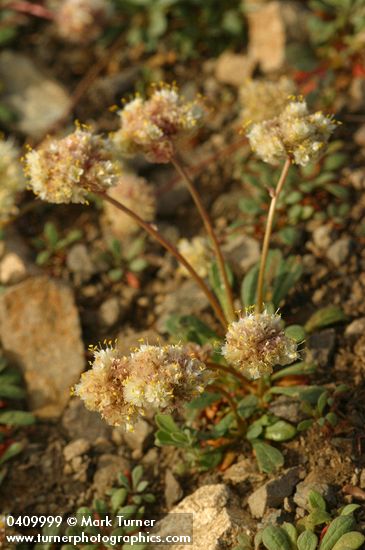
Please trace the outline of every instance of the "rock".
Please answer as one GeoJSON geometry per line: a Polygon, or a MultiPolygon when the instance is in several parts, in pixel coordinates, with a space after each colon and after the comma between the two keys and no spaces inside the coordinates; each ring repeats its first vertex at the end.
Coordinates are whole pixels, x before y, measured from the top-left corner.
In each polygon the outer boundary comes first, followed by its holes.
{"type": "Polygon", "coordinates": [[[4,87],[2,98],[3,105],[15,113],[17,119],[11,123],[13,128],[27,136],[37,139],[42,138],[53,125],[67,113],[71,103],[71,99],[65,88],[56,81],[50,78],[36,67],[31,58],[10,50],[5,50],[0,55],[0,79],[4,87]]]}
{"type": "Polygon", "coordinates": [[[0,281],[2,284],[9,285],[18,283],[27,277],[27,269],[25,263],[22,258],[15,253],[10,252],[5,255],[1,261],[0,266],[0,281]]]}
{"type": "Polygon", "coordinates": [[[303,19],[306,13],[301,6],[299,2],[290,1],[270,1],[263,3],[254,0],[250,0],[246,6],[249,29],[249,41],[248,54],[250,58],[259,64],[263,72],[269,72],[278,70],[282,68],[286,61],[286,46],[290,38],[294,37],[297,42],[305,39],[305,33],[306,25],[303,19]]]}
{"type": "Polygon", "coordinates": [[[264,515],[267,508],[274,507],[278,507],[282,505],[285,497],[287,497],[291,495],[295,486],[299,481],[301,474],[301,470],[298,466],[287,470],[279,477],[269,481],[249,496],[248,503],[251,514],[255,518],[262,518],[264,515]]]}
{"type": "Polygon", "coordinates": [[[283,419],[295,424],[305,419],[306,415],[301,411],[301,405],[299,401],[295,399],[283,395],[277,397],[273,402],[269,404],[269,411],[276,416],[283,419]]]}
{"type": "Polygon", "coordinates": [[[324,481],[320,481],[315,473],[311,471],[311,474],[303,481],[298,484],[293,499],[296,505],[304,509],[308,510],[308,497],[310,492],[314,490],[319,493],[325,498],[327,502],[333,501],[334,497],[329,485],[324,481]]]}
{"type": "Polygon", "coordinates": [[[156,314],[158,315],[158,319],[156,323],[156,329],[161,333],[166,332],[165,325],[168,318],[173,314],[186,315],[199,313],[208,306],[208,301],[205,295],[196,284],[195,281],[189,279],[181,284],[178,289],[174,292],[165,296],[163,302],[156,307],[156,314]]]}
{"type": "Polygon", "coordinates": [[[345,332],[345,336],[349,338],[358,337],[365,333],[365,317],[362,317],[351,322],[346,328],[345,332]]]}
{"type": "Polygon", "coordinates": [[[331,245],[328,249],[326,255],[329,260],[337,267],[341,266],[346,260],[350,254],[351,246],[351,239],[348,237],[342,237],[331,245]]]}
{"type": "Polygon", "coordinates": [[[118,299],[116,296],[112,296],[103,302],[100,307],[98,314],[100,323],[105,327],[109,328],[116,324],[119,319],[120,315],[120,304],[118,299]]]}
{"type": "Polygon", "coordinates": [[[332,241],[331,236],[332,232],[332,228],[330,224],[325,224],[327,225],[322,225],[318,227],[314,230],[312,235],[313,241],[316,247],[321,250],[327,250],[330,246],[332,241]]]}
{"type": "Polygon", "coordinates": [[[72,398],[69,403],[62,417],[62,426],[70,439],[76,439],[83,438],[92,443],[99,438],[109,438],[111,433],[111,429],[101,417],[98,413],[89,411],[84,405],[84,403],[78,398],[72,398]]]}
{"type": "Polygon", "coordinates": [[[229,240],[223,247],[223,252],[225,257],[229,264],[235,269],[245,273],[254,265],[257,263],[260,257],[260,247],[258,242],[252,237],[245,235],[241,235],[229,240]]]}
{"type": "Polygon", "coordinates": [[[71,247],[67,255],[66,264],[69,270],[73,273],[78,275],[82,281],[87,281],[91,277],[95,270],[92,261],[91,261],[87,247],[81,243],[77,243],[71,247]]]}
{"type": "Polygon", "coordinates": [[[90,442],[85,439],[81,438],[73,441],[64,447],[63,452],[64,457],[66,462],[70,462],[75,458],[87,453],[90,450],[91,446],[90,442]]]}
{"type": "MultiPolygon", "coordinates": [[[[230,500],[231,494],[228,488],[223,484],[202,486],[171,510],[169,514],[156,525],[155,534],[165,537],[169,534],[190,535],[193,539],[190,550],[220,550],[224,548],[230,548],[239,530],[239,520],[236,514],[232,512],[230,500]]],[[[186,544],[175,544],[169,545],[155,545],[156,550],[186,550],[186,544]]]]}
{"type": "Polygon", "coordinates": [[[247,55],[237,54],[233,52],[227,51],[219,56],[216,63],[215,71],[215,75],[218,82],[239,87],[243,84],[246,79],[252,76],[256,62],[247,55]]]}
{"type": "Polygon", "coordinates": [[[124,441],[133,452],[133,458],[137,459],[141,457],[148,443],[151,439],[153,431],[152,427],[146,420],[142,419],[136,423],[135,428],[133,432],[124,432],[124,441]]]}
{"type": "Polygon", "coordinates": [[[243,483],[248,480],[253,481],[257,481],[262,478],[262,474],[260,474],[255,463],[248,459],[243,459],[233,465],[226,470],[223,476],[224,481],[232,483],[234,485],[238,485],[243,483]]]}
{"type": "Polygon", "coordinates": [[[335,330],[331,328],[314,333],[309,336],[307,340],[306,357],[306,361],[315,363],[323,367],[328,365],[332,358],[335,349],[336,335],[335,330]]]}
{"type": "Polygon", "coordinates": [[[4,351],[23,371],[28,390],[30,408],[36,414],[42,417],[59,417],[69,399],[70,389],[78,380],[84,368],[84,353],[79,320],[72,292],[67,286],[43,276],[29,278],[25,281],[6,290],[0,297],[0,335],[4,351]]]}
{"type": "Polygon", "coordinates": [[[361,147],[365,147],[365,124],[362,124],[357,130],[354,134],[353,138],[355,142],[355,143],[361,147]]]}
{"type": "Polygon", "coordinates": [[[97,496],[101,497],[105,497],[106,492],[114,485],[119,473],[124,473],[130,469],[130,463],[123,457],[110,454],[103,454],[99,459],[96,472],[93,479],[93,487],[97,496]]]}
{"type": "Polygon", "coordinates": [[[167,469],[165,473],[165,487],[164,494],[167,508],[169,509],[177,502],[181,499],[183,495],[183,491],[179,483],[176,479],[171,470],[167,469]]]}

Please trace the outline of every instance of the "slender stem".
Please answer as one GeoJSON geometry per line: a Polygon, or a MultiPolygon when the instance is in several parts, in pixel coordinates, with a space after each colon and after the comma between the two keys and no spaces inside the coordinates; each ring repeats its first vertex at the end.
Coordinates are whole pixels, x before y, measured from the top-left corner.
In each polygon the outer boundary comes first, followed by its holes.
{"type": "Polygon", "coordinates": [[[190,193],[196,205],[204,224],[206,230],[211,240],[213,248],[224,287],[227,301],[227,313],[230,323],[236,319],[232,291],[228,278],[227,271],[221,249],[210,218],[209,215],[204,206],[192,180],[185,168],[176,157],[172,157],[171,162],[179,174],[186,183],[190,193]]]}
{"type": "Polygon", "coordinates": [[[130,209],[115,199],[103,192],[97,191],[93,191],[99,196],[113,205],[131,218],[151,236],[156,240],[180,262],[186,269],[189,272],[206,296],[222,326],[226,329],[227,323],[224,313],[215,296],[207,286],[204,281],[197,273],[187,260],[181,255],[174,245],[162,236],[152,224],[146,222],[130,209]]]}
{"type": "Polygon", "coordinates": [[[238,429],[241,434],[243,434],[246,432],[247,426],[245,421],[239,414],[236,402],[234,400],[228,391],[218,385],[210,384],[207,389],[213,389],[220,393],[225,397],[228,402],[231,409],[236,419],[238,429]]]}
{"type": "Polygon", "coordinates": [[[267,219],[261,255],[260,267],[259,271],[257,287],[257,291],[256,312],[261,313],[263,309],[263,289],[265,272],[271,237],[276,208],[278,199],[283,187],[291,164],[291,159],[287,158],[284,165],[278,182],[276,188],[273,193],[267,219]]]}
{"type": "Polygon", "coordinates": [[[249,380],[244,377],[244,375],[243,375],[234,368],[229,366],[217,364],[217,363],[208,362],[207,367],[215,370],[230,374],[242,383],[244,387],[246,387],[252,389],[252,385],[250,384],[249,380]]]}

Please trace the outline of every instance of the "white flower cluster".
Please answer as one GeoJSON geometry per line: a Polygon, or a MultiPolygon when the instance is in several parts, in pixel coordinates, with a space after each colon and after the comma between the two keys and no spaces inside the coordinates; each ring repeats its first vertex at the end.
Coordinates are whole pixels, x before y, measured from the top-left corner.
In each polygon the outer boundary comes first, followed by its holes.
{"type": "Polygon", "coordinates": [[[137,97],[127,104],[120,113],[121,123],[121,129],[114,134],[115,141],[125,154],[132,154],[143,153],[149,161],[159,163],[169,163],[175,152],[175,145],[194,133],[203,118],[203,111],[197,101],[187,102],[180,96],[176,88],[165,84],[155,90],[147,101],[137,97]]]}
{"type": "MultiPolygon", "coordinates": [[[[196,235],[192,240],[185,239],[180,239],[178,243],[178,249],[182,256],[188,261],[198,274],[201,277],[206,278],[209,272],[209,268],[212,260],[212,256],[210,251],[208,239],[196,235]]],[[[186,277],[190,277],[189,273],[182,264],[179,268],[180,273],[186,277]]]]}
{"type": "Polygon", "coordinates": [[[57,5],[54,1],[55,7],[55,21],[58,33],[61,37],[70,42],[77,43],[88,43],[99,37],[112,14],[112,5],[110,0],[57,0],[57,5]]]}
{"type": "Polygon", "coordinates": [[[292,100],[284,109],[279,116],[252,125],[247,134],[251,147],[263,161],[274,164],[281,160],[289,157],[294,164],[304,166],[310,162],[318,159],[323,153],[330,137],[336,127],[336,123],[331,116],[325,116],[321,111],[310,115],[306,102],[302,100],[296,101],[292,100]]]}
{"type": "Polygon", "coordinates": [[[75,386],[75,394],[83,399],[87,408],[94,411],[98,411],[107,422],[112,425],[123,425],[129,430],[133,430],[134,423],[149,410],[171,411],[179,408],[186,402],[203,392],[208,380],[205,364],[179,345],[156,346],[142,345],[128,357],[121,356],[118,351],[109,346],[106,350],[94,349],[94,361],[91,369],[83,374],[80,382],[75,386]]]}
{"type": "Polygon", "coordinates": [[[246,125],[274,118],[277,114],[281,112],[290,101],[290,99],[296,92],[296,87],[293,81],[286,77],[282,77],[276,81],[272,81],[264,79],[248,79],[240,89],[240,93],[239,97],[243,107],[242,112],[244,123],[246,125]]]}
{"type": "Polygon", "coordinates": [[[16,201],[18,193],[25,189],[25,181],[24,179],[21,165],[19,161],[19,151],[12,141],[8,140],[0,139],[0,223],[6,223],[11,217],[17,213],[16,201]]]}
{"type": "Polygon", "coordinates": [[[111,186],[116,184],[121,173],[122,166],[115,156],[115,151],[111,142],[93,134],[89,130],[82,128],[77,128],[73,133],[62,139],[49,139],[37,149],[29,151],[25,157],[25,171],[29,181],[29,185],[35,194],[45,201],[56,203],[86,203],[88,191],[104,191],[111,186]]]}
{"type": "Polygon", "coordinates": [[[298,358],[297,344],[294,340],[286,336],[282,328],[281,319],[280,315],[276,314],[270,314],[265,311],[259,314],[255,313],[247,314],[241,318],[236,322],[231,323],[227,332],[225,344],[222,349],[223,354],[228,363],[232,365],[249,378],[256,379],[272,372],[275,365],[286,365],[291,363],[298,358]]]}
{"type": "MultiPolygon", "coordinates": [[[[108,191],[108,195],[120,202],[127,207],[132,210],[145,221],[150,222],[154,220],[156,212],[156,197],[152,186],[144,179],[132,173],[124,173],[118,180],[115,186],[108,191]]],[[[136,232],[139,227],[128,215],[121,212],[117,212],[115,206],[105,201],[104,206],[104,212],[106,221],[115,236],[122,238],[130,235],[136,232]]]]}

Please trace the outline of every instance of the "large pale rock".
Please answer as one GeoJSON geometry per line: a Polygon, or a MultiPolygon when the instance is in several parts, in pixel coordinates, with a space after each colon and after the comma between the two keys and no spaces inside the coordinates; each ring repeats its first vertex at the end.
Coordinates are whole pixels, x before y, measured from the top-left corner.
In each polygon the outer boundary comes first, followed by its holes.
{"type": "Polygon", "coordinates": [[[43,276],[36,276],[6,290],[0,297],[0,336],[4,350],[23,370],[28,390],[30,408],[41,417],[58,417],[62,412],[70,396],[70,389],[78,380],[84,368],[83,347],[79,320],[72,293],[68,287],[43,276]]]}
{"type": "Polygon", "coordinates": [[[252,76],[255,66],[255,61],[248,56],[228,51],[222,53],[217,60],[215,71],[216,79],[220,82],[238,87],[242,85],[246,79],[252,76]]]}
{"type": "Polygon", "coordinates": [[[7,50],[0,53],[0,80],[4,88],[2,98],[3,104],[12,110],[17,116],[17,120],[11,125],[27,136],[31,136],[36,139],[43,137],[51,127],[67,113],[71,99],[63,86],[46,75],[36,67],[31,59],[19,53],[7,50]]]}
{"type": "Polygon", "coordinates": [[[230,548],[241,526],[237,510],[233,511],[231,500],[232,496],[228,488],[223,484],[203,486],[179,503],[166,517],[162,519],[156,527],[156,533],[163,537],[170,534],[183,535],[193,535],[193,541],[192,545],[179,544],[155,546],[156,550],[184,550],[188,547],[192,550],[220,550],[224,548],[230,548]],[[193,533],[190,531],[193,526],[193,533]]]}
{"type": "Polygon", "coordinates": [[[247,6],[248,12],[247,14],[249,27],[249,42],[248,55],[251,59],[259,64],[263,72],[269,72],[281,69],[285,63],[286,59],[286,46],[290,38],[294,35],[297,41],[305,38],[303,18],[305,17],[305,12],[299,2],[271,1],[263,3],[256,0],[250,0],[247,6]]]}

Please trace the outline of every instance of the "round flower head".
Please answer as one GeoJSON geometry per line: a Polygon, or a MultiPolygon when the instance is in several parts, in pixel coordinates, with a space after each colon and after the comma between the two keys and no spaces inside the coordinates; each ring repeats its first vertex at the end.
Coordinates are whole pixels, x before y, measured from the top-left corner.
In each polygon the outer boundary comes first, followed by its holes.
{"type": "Polygon", "coordinates": [[[29,184],[34,193],[44,200],[53,203],[87,203],[87,191],[105,191],[108,187],[115,185],[121,172],[121,165],[115,158],[114,149],[110,141],[91,133],[88,129],[77,128],[76,131],[62,139],[52,139],[48,140],[36,150],[30,150],[25,157],[25,171],[29,179],[29,184]]]}
{"type": "Polygon", "coordinates": [[[281,112],[290,101],[290,97],[292,97],[296,90],[295,83],[286,77],[282,77],[277,81],[251,79],[247,80],[244,85],[240,88],[240,98],[243,108],[242,114],[246,125],[274,118],[277,114],[281,112]]]}
{"type": "Polygon", "coordinates": [[[149,410],[171,411],[180,408],[186,402],[203,391],[207,382],[207,373],[204,363],[179,345],[159,346],[141,345],[137,350],[133,351],[129,357],[122,356],[115,350],[111,348],[104,350],[95,350],[92,369],[83,374],[80,382],[75,388],[75,393],[84,400],[86,407],[91,410],[98,411],[107,422],[112,425],[124,425],[128,429],[133,429],[135,422],[149,410]]]}
{"type": "Polygon", "coordinates": [[[57,28],[58,34],[63,38],[70,42],[77,43],[88,43],[96,39],[102,33],[103,28],[110,18],[112,13],[111,2],[107,0],[59,0],[55,10],[55,21],[57,28]]]}
{"type": "Polygon", "coordinates": [[[286,336],[282,328],[280,315],[276,314],[270,314],[266,312],[258,314],[254,313],[246,315],[230,325],[227,333],[225,343],[222,349],[223,354],[228,363],[232,365],[249,378],[256,379],[272,372],[275,365],[286,365],[291,363],[298,358],[297,345],[294,340],[286,336]]]}
{"type": "Polygon", "coordinates": [[[263,161],[273,164],[289,157],[293,163],[303,166],[318,159],[322,155],[330,137],[336,127],[336,123],[332,117],[326,116],[320,111],[310,115],[305,100],[291,101],[277,117],[254,124],[250,128],[247,134],[251,147],[263,161]]]}
{"type": "Polygon", "coordinates": [[[187,102],[180,96],[176,88],[165,85],[160,88],[156,88],[147,100],[137,97],[126,105],[120,113],[121,123],[121,129],[114,134],[114,140],[124,153],[131,155],[138,153],[144,154],[149,161],[157,163],[168,163],[175,154],[176,144],[191,136],[203,119],[203,112],[197,101],[187,102]]]}
{"type": "MultiPolygon", "coordinates": [[[[119,178],[115,187],[111,188],[108,194],[113,198],[119,201],[137,214],[145,221],[151,222],[154,220],[156,211],[156,200],[154,191],[151,185],[144,179],[132,173],[126,173],[119,178]]],[[[123,238],[136,232],[140,228],[130,217],[121,212],[116,213],[115,207],[106,201],[104,207],[105,218],[115,236],[123,238]]]]}
{"type": "Polygon", "coordinates": [[[25,182],[21,165],[19,161],[19,151],[11,141],[0,139],[0,224],[9,221],[17,212],[16,202],[17,194],[21,191],[25,189],[25,182]]]}
{"type": "MultiPolygon", "coordinates": [[[[181,239],[178,243],[178,250],[182,255],[192,266],[198,274],[199,276],[204,278],[208,276],[209,269],[212,259],[209,248],[209,244],[206,238],[197,236],[190,241],[187,239],[181,239]]],[[[179,266],[179,272],[188,278],[190,276],[189,272],[183,266],[179,266]]]]}

